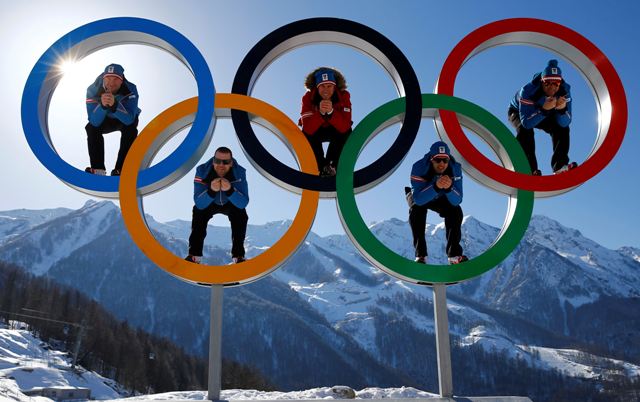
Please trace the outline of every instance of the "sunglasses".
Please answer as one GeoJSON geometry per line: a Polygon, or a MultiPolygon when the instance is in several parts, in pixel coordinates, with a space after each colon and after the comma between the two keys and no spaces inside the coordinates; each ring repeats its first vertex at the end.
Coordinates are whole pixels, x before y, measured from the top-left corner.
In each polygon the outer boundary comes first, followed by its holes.
{"type": "Polygon", "coordinates": [[[543,86],[553,86],[558,87],[562,84],[561,83],[560,81],[544,81],[542,82],[543,86]]]}
{"type": "Polygon", "coordinates": [[[232,160],[233,159],[222,159],[216,158],[214,157],[213,163],[216,164],[228,165],[231,164],[232,160]]]}
{"type": "Polygon", "coordinates": [[[439,158],[434,158],[431,160],[435,163],[448,163],[449,161],[449,159],[447,158],[443,158],[437,157],[439,158]]]}

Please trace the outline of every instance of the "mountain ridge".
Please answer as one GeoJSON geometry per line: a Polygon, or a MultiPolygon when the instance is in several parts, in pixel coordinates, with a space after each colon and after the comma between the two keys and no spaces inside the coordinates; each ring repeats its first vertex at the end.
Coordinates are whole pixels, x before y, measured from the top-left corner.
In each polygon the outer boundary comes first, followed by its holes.
{"type": "MultiPolygon", "coordinates": [[[[284,364],[291,364],[290,345],[323,352],[332,363],[320,370],[317,379],[328,379],[338,372],[357,386],[422,378],[420,385],[436,386],[434,373],[419,356],[432,350],[433,318],[431,289],[402,282],[372,267],[356,250],[346,235],[318,236],[311,232],[301,247],[283,267],[260,281],[238,288],[225,289],[223,347],[230,358],[255,365],[264,372],[279,372],[284,364]],[[252,339],[250,350],[242,339],[252,339]],[[377,368],[362,373],[362,367],[377,368]],[[402,354],[395,348],[404,343],[402,354]]],[[[563,367],[570,346],[628,361],[640,365],[640,349],[627,334],[639,335],[638,316],[620,308],[636,299],[640,281],[638,249],[630,246],[611,251],[546,217],[534,216],[523,241],[503,263],[480,277],[448,287],[451,336],[456,351],[479,346],[488,352],[503,350],[510,359],[525,358],[530,367],[563,367]],[[606,315],[596,325],[590,309],[620,311],[609,320],[606,315]],[[544,363],[535,357],[542,355],[554,361],[544,363]],[[611,322],[622,317],[623,323],[611,322]]],[[[132,243],[113,202],[89,203],[66,216],[52,217],[47,225],[22,226],[14,235],[0,242],[0,258],[26,267],[38,260],[37,272],[87,292],[120,317],[140,327],[170,338],[199,355],[207,351],[208,291],[179,281],[153,265],[132,243]],[[90,240],[64,245],[65,256],[36,248],[43,236],[62,232],[68,230],[65,238],[90,240]],[[26,256],[16,250],[28,250],[40,256],[26,256]],[[45,270],[43,260],[50,264],[45,270]]],[[[385,245],[408,258],[412,257],[411,233],[407,223],[397,219],[373,223],[369,228],[385,245]]],[[[158,222],[148,215],[147,220],[157,240],[178,256],[186,252],[189,224],[185,221],[158,222]]],[[[494,240],[500,230],[467,215],[463,224],[463,245],[470,258],[484,251],[494,240]]],[[[292,221],[278,221],[260,225],[249,225],[246,244],[249,258],[274,243],[292,221]]],[[[230,247],[230,228],[210,226],[205,244],[206,263],[226,264],[230,247]]],[[[443,224],[427,225],[430,261],[445,261],[443,224]]],[[[284,388],[306,386],[298,380],[279,377],[275,381],[284,388]]],[[[318,354],[310,351],[306,361],[297,366],[300,373],[310,369],[318,354]]],[[[574,376],[590,376],[586,368],[574,376]]],[[[578,359],[578,352],[570,352],[571,358],[578,359]]]]}

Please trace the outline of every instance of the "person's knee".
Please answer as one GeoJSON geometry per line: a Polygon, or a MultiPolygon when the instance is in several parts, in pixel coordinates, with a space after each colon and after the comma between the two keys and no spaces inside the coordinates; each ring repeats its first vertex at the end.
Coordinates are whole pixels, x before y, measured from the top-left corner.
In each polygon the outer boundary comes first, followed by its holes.
{"type": "Polygon", "coordinates": [[[192,220],[195,224],[197,222],[199,223],[203,221],[204,221],[206,226],[207,221],[209,220],[207,215],[206,210],[200,209],[196,207],[198,206],[194,206],[192,212],[192,220]]]}
{"type": "Polygon", "coordinates": [[[560,135],[566,135],[570,132],[570,128],[567,124],[567,126],[562,126],[558,124],[558,123],[554,121],[547,129],[546,131],[551,134],[560,135]]]}
{"type": "Polygon", "coordinates": [[[247,213],[245,209],[242,209],[239,214],[239,221],[244,224],[246,224],[247,223],[249,218],[247,213]]]}
{"type": "Polygon", "coordinates": [[[204,219],[195,217],[192,220],[192,232],[195,233],[202,235],[206,234],[206,230],[208,221],[204,219]]]}
{"type": "Polygon", "coordinates": [[[520,142],[529,142],[534,138],[534,134],[533,131],[527,130],[518,130],[516,137],[516,139],[520,142]]]}
{"type": "Polygon", "coordinates": [[[248,214],[246,213],[246,209],[239,209],[235,208],[237,209],[232,213],[228,215],[229,221],[236,224],[241,224],[246,225],[248,221],[248,214]]]}
{"type": "Polygon", "coordinates": [[[409,208],[409,218],[412,219],[418,218],[421,214],[422,211],[421,210],[417,205],[415,205],[409,208]]]}
{"type": "Polygon", "coordinates": [[[440,211],[440,216],[448,220],[456,222],[461,222],[463,218],[463,213],[462,209],[460,205],[455,205],[448,204],[444,209],[440,211]]]}
{"type": "Polygon", "coordinates": [[[453,219],[457,222],[461,223],[463,219],[463,213],[462,208],[458,205],[453,208],[452,215],[453,219]]]}
{"type": "Polygon", "coordinates": [[[136,116],[134,120],[131,123],[127,125],[123,123],[122,125],[125,129],[129,129],[136,130],[139,122],[139,118],[136,116]]]}
{"type": "Polygon", "coordinates": [[[415,206],[411,207],[409,211],[409,223],[413,226],[419,227],[426,224],[427,212],[426,208],[415,205],[415,206]]]}
{"type": "Polygon", "coordinates": [[[90,123],[89,123],[85,126],[85,130],[88,136],[95,136],[101,134],[100,127],[96,127],[94,126],[90,123]]]}
{"type": "Polygon", "coordinates": [[[196,210],[198,211],[197,213],[195,209],[194,212],[192,216],[192,221],[195,223],[202,225],[202,224],[206,225],[209,219],[204,212],[200,210],[196,210]]]}
{"type": "Polygon", "coordinates": [[[132,141],[133,140],[137,137],[138,132],[136,128],[137,127],[133,127],[127,126],[129,127],[123,127],[121,131],[121,135],[125,138],[126,138],[132,141]]]}

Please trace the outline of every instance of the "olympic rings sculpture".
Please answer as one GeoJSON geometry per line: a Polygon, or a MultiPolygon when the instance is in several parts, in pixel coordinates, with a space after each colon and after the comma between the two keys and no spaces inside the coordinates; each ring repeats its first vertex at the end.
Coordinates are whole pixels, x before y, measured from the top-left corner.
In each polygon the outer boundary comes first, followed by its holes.
{"type": "Polygon", "coordinates": [[[456,45],[443,66],[434,94],[422,94],[414,71],[403,53],[384,36],[365,25],[337,18],[314,18],[293,22],[274,31],[258,42],[241,63],[234,79],[231,94],[216,94],[211,75],[203,57],[187,39],[172,29],[156,22],[137,18],[114,18],[92,22],[70,32],[52,45],[37,62],[27,80],[22,101],[23,130],[31,148],[43,165],[64,182],[80,191],[103,197],[120,197],[123,220],[135,243],[158,266],[185,281],[205,285],[240,285],[259,279],[281,266],[304,241],[312,225],[320,197],[336,197],[341,220],[353,243],[371,263],[389,274],[410,282],[425,284],[460,282],[484,273],[504,260],[519,243],[527,228],[535,196],[552,196],[566,192],[592,177],[609,163],[620,147],[626,127],[627,109],[624,90],[616,71],[606,57],[584,37],[566,27],[546,21],[522,18],[497,21],[475,30],[456,45]],[[54,67],[59,57],[73,52],[81,58],[100,48],[122,43],[140,43],[159,47],[168,51],[189,67],[197,81],[198,96],[172,106],[153,119],[142,131],[129,151],[120,177],[103,177],[87,174],[67,164],[56,153],[48,133],[48,104],[60,78],[54,67]],[[301,202],[291,227],[270,249],[243,263],[230,266],[206,266],[186,262],[163,247],[150,233],[142,212],[142,196],[166,187],[187,173],[201,158],[212,138],[216,117],[232,119],[243,150],[254,167],[277,185],[301,195],[301,202]],[[421,119],[434,118],[439,137],[450,143],[452,151],[463,162],[464,170],[478,182],[509,196],[509,206],[503,227],[497,239],[484,253],[454,267],[418,264],[391,251],[368,230],[357,209],[355,194],[377,185],[397,168],[415,140],[421,119]],[[579,167],[563,175],[536,177],[527,174],[530,170],[522,150],[508,128],[489,112],[472,103],[453,96],[455,78],[463,63],[486,48],[507,43],[519,43],[544,47],[566,57],[586,78],[595,94],[601,119],[595,145],[588,159],[579,167]],[[363,52],[382,65],[395,83],[399,97],[374,110],[357,125],[343,149],[336,178],[318,177],[317,166],[309,144],[295,123],[274,107],[249,96],[257,79],[267,66],[282,54],[297,47],[320,42],[342,43],[363,52]],[[366,143],[385,127],[402,122],[398,136],[388,151],[367,167],[354,172],[358,155],[366,143]],[[251,122],[258,123],[280,137],[294,154],[301,170],[297,171],[279,162],[260,144],[251,127],[251,122]],[[189,125],[191,131],[171,155],[151,168],[151,161],[164,142],[189,125]],[[477,151],[463,133],[461,124],[480,136],[498,156],[503,167],[496,164],[477,151]]]}

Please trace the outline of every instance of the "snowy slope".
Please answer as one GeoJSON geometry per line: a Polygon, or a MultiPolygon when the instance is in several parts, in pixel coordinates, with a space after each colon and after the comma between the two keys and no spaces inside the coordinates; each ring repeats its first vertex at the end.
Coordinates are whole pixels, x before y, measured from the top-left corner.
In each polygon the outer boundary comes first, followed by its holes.
{"type": "MultiPolygon", "coordinates": [[[[113,381],[82,369],[71,371],[69,361],[63,352],[48,350],[43,347],[45,344],[25,330],[11,330],[0,326],[0,400],[8,400],[30,402],[38,401],[49,402],[49,398],[28,396],[21,392],[43,387],[72,388],[90,388],[92,399],[122,401],[169,400],[207,400],[207,391],[190,391],[174,392],[119,399],[119,394],[108,385],[117,386],[113,381]]],[[[270,392],[234,389],[221,391],[222,400],[242,400],[253,399],[262,400],[285,399],[340,399],[330,386],[292,392],[270,392]]],[[[356,392],[356,397],[360,399],[383,398],[432,398],[438,395],[407,387],[386,389],[378,388],[367,388],[356,392]]]]}
{"type": "MultiPolygon", "coordinates": [[[[221,390],[221,400],[294,400],[317,399],[341,399],[334,393],[330,387],[322,387],[307,390],[287,392],[270,392],[251,390],[240,390],[236,389],[228,390],[221,390]]],[[[401,388],[366,388],[359,391],[355,391],[356,399],[387,399],[392,398],[396,399],[407,398],[439,398],[439,395],[422,391],[409,387],[403,387],[401,388]]],[[[154,400],[207,400],[207,391],[185,391],[183,392],[174,392],[120,399],[118,401],[126,402],[154,400]]]]}
{"type": "Polygon", "coordinates": [[[638,262],[640,262],[640,249],[632,247],[623,247],[617,250],[620,254],[627,256],[638,262]]]}
{"type": "MultiPolygon", "coordinates": [[[[398,313],[418,330],[434,334],[434,330],[432,292],[430,288],[406,283],[384,275],[374,286],[364,287],[355,280],[345,278],[345,265],[332,266],[335,280],[318,283],[310,283],[288,273],[286,269],[274,273],[275,278],[288,281],[289,286],[330,322],[336,329],[349,334],[359,345],[373,356],[379,356],[383,354],[375,342],[377,335],[374,319],[381,312],[390,315],[398,313]]],[[[462,347],[479,344],[488,352],[505,350],[509,358],[523,358],[532,366],[562,370],[575,377],[592,378],[598,375],[609,377],[618,374],[631,378],[640,375],[640,366],[576,351],[562,350],[540,347],[528,347],[522,340],[510,334],[510,329],[506,328],[492,317],[469,306],[449,299],[448,304],[451,334],[460,338],[462,347]],[[482,323],[478,327],[474,323],[482,323]]],[[[355,255],[348,261],[354,265],[362,264],[355,255]]],[[[341,254],[335,247],[333,253],[341,254]]],[[[346,262],[349,256],[342,255],[346,262]]]]}
{"type": "Polygon", "coordinates": [[[110,385],[114,386],[113,381],[105,378],[93,372],[87,371],[78,366],[76,370],[71,369],[70,359],[62,352],[44,348],[45,344],[25,330],[14,330],[0,327],[0,397],[13,397],[19,400],[29,401],[34,399],[47,401],[50,399],[39,397],[31,399],[20,392],[45,387],[80,388],[91,388],[91,397],[95,399],[111,399],[121,397],[110,385]]]}

